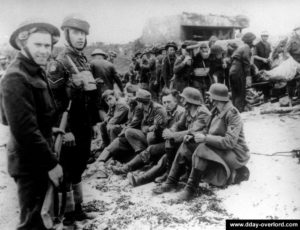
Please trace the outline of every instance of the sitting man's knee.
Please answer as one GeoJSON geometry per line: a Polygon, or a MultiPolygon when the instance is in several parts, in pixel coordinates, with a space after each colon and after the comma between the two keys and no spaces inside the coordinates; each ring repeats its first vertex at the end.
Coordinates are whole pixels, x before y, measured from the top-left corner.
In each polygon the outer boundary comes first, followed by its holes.
{"type": "Polygon", "coordinates": [[[135,135],[135,129],[131,128],[127,128],[125,132],[125,137],[128,138],[129,136],[129,138],[135,135]]]}

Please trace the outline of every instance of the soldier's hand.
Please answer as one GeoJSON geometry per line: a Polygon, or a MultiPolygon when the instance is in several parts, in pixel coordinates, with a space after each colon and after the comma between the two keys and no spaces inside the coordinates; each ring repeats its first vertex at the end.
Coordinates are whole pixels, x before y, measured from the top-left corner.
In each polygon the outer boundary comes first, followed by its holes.
{"type": "Polygon", "coordinates": [[[162,134],[162,137],[165,139],[172,139],[174,136],[173,132],[169,129],[165,129],[162,134]]]}
{"type": "Polygon", "coordinates": [[[62,168],[58,163],[52,170],[48,171],[48,175],[50,179],[54,184],[57,188],[59,186],[62,181],[63,177],[63,172],[62,168]]]}
{"type": "Polygon", "coordinates": [[[193,136],[191,135],[185,135],[183,139],[184,142],[186,143],[192,140],[193,138],[193,136]]]}
{"type": "Polygon", "coordinates": [[[145,133],[147,133],[149,130],[149,126],[143,126],[142,128],[142,132],[145,133]]]}
{"type": "Polygon", "coordinates": [[[100,135],[100,130],[99,125],[95,125],[91,128],[93,128],[93,139],[97,139],[100,135]]]}
{"type": "Polygon", "coordinates": [[[205,135],[201,133],[198,133],[194,134],[194,139],[196,143],[201,143],[205,141],[205,135]]]}
{"type": "Polygon", "coordinates": [[[68,133],[66,133],[63,137],[63,144],[68,147],[72,147],[76,145],[75,139],[74,135],[70,132],[68,133]]]}

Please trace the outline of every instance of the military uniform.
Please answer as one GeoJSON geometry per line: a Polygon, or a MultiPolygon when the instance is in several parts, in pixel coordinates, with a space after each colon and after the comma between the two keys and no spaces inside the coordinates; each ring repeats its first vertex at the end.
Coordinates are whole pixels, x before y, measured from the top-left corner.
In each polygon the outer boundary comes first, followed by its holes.
{"type": "Polygon", "coordinates": [[[209,123],[210,124],[205,130],[206,137],[204,143],[201,143],[194,152],[193,157],[193,167],[201,171],[206,160],[210,162],[209,166],[204,173],[204,180],[217,186],[221,186],[227,183],[232,171],[240,168],[246,164],[250,157],[249,150],[246,143],[243,128],[243,123],[240,115],[237,109],[233,106],[231,102],[227,102],[222,111],[218,111],[216,107],[212,112],[212,116],[209,123]]]}
{"type": "Polygon", "coordinates": [[[127,140],[136,153],[143,151],[149,145],[157,143],[163,141],[162,136],[162,132],[166,125],[166,112],[164,108],[160,105],[154,102],[150,102],[150,106],[148,111],[143,111],[143,118],[141,122],[141,130],[131,128],[127,128],[126,133],[125,131],[125,136],[127,140]],[[149,128],[152,130],[149,132],[149,128]]]}
{"type": "Polygon", "coordinates": [[[102,139],[103,142],[105,146],[108,146],[111,141],[115,139],[122,130],[123,129],[122,125],[126,123],[128,118],[128,111],[129,109],[127,105],[123,103],[117,102],[115,106],[110,107],[108,111],[106,120],[100,123],[100,131],[102,139]]]}
{"type": "Polygon", "coordinates": [[[173,84],[173,88],[180,92],[182,92],[184,88],[188,87],[189,86],[192,72],[192,67],[183,62],[185,58],[185,56],[181,55],[176,60],[174,66],[174,75],[175,73],[173,84]]]}
{"type": "MultiPolygon", "coordinates": [[[[54,169],[58,166],[58,160],[52,148],[53,144],[52,128],[55,124],[56,118],[55,107],[55,103],[48,84],[45,72],[33,59],[26,56],[19,52],[1,80],[0,93],[2,124],[9,126],[10,136],[7,146],[8,166],[8,172],[16,181],[20,211],[20,217],[17,229],[24,230],[41,229],[45,229],[40,215],[42,206],[49,182],[48,172],[54,169]]],[[[10,44],[17,50],[22,49],[17,45],[16,38],[23,32],[29,32],[33,28],[38,28],[49,32],[52,37],[60,35],[59,31],[56,27],[40,21],[34,22],[27,22],[23,24],[11,35],[10,44]]],[[[54,39],[52,45],[56,44],[54,39]]]]}
{"type": "Polygon", "coordinates": [[[176,56],[175,55],[173,56],[168,55],[163,59],[162,70],[162,78],[164,82],[164,87],[169,88],[170,88],[170,81],[173,77],[174,71],[174,65],[176,60],[176,56]]]}
{"type": "MultiPolygon", "coordinates": [[[[161,142],[163,143],[160,143],[148,146],[147,149],[140,153],[140,155],[144,163],[148,163],[153,157],[160,157],[165,151],[165,141],[161,142]]],[[[175,123],[179,121],[184,114],[185,110],[184,108],[178,105],[174,110],[174,111],[167,113],[167,128],[171,128],[174,124],[175,123]]]]}
{"type": "Polygon", "coordinates": [[[213,81],[211,76],[210,75],[210,67],[211,63],[209,58],[205,59],[202,56],[200,52],[193,57],[193,62],[192,66],[193,72],[192,74],[190,86],[191,86],[198,89],[202,94],[202,98],[205,98],[205,93],[209,88],[213,81]]]}
{"type": "MultiPolygon", "coordinates": [[[[171,130],[175,132],[174,135],[174,139],[170,149],[164,147],[161,151],[166,154],[163,155],[155,166],[143,174],[137,177],[130,175],[128,176],[131,184],[135,186],[150,182],[156,178],[169,170],[173,161],[175,154],[177,150],[181,152],[179,157],[177,159],[181,164],[186,162],[184,161],[187,155],[190,165],[193,151],[198,146],[193,143],[186,144],[182,143],[183,137],[187,134],[191,134],[197,131],[204,129],[208,121],[210,116],[210,111],[203,105],[198,107],[196,114],[192,116],[189,111],[185,111],[175,123],[171,126],[171,130]]],[[[151,151],[146,151],[152,146],[149,146],[148,149],[140,154],[142,159],[149,159],[151,155],[151,151]]]]}
{"type": "Polygon", "coordinates": [[[251,51],[249,45],[245,44],[244,45],[240,47],[233,53],[232,58],[232,62],[231,67],[229,73],[231,89],[232,89],[232,101],[234,106],[241,112],[243,112],[246,104],[246,77],[251,75],[250,74],[250,67],[251,51]]]}
{"type": "MultiPolygon", "coordinates": [[[[125,174],[131,171],[132,171],[138,167],[151,162],[152,161],[158,160],[165,152],[165,141],[162,141],[162,142],[155,144],[150,145],[143,151],[139,154],[135,156],[132,160],[121,167],[114,167],[112,168],[115,173],[121,174],[125,174]]],[[[178,105],[177,105],[174,110],[168,113],[167,114],[167,127],[170,128],[174,123],[178,122],[184,113],[184,108],[178,105]]],[[[160,167],[164,167],[165,169],[165,164],[160,164],[160,166],[157,170],[161,171],[160,167]]],[[[149,170],[152,171],[154,170],[149,170]]]]}
{"type": "Polygon", "coordinates": [[[98,159],[100,161],[105,161],[111,157],[116,158],[121,157],[122,153],[127,153],[125,154],[130,155],[130,152],[133,151],[125,136],[125,132],[127,128],[141,129],[141,122],[143,114],[143,112],[142,108],[138,105],[136,101],[133,101],[129,103],[130,109],[128,115],[128,120],[120,134],[105,148],[103,152],[107,152],[101,154],[98,159]]]}
{"type": "Polygon", "coordinates": [[[100,121],[97,109],[97,100],[98,96],[96,90],[92,91],[84,91],[83,88],[79,88],[73,85],[72,80],[72,74],[76,74],[67,57],[69,56],[79,71],[91,71],[90,66],[84,54],[68,46],[59,54],[55,61],[52,62],[49,67],[48,76],[49,82],[54,94],[56,101],[60,106],[60,112],[64,111],[69,100],[72,100],[72,104],[69,113],[69,118],[68,131],[73,133],[75,137],[76,146],[71,148],[64,147],[61,155],[64,168],[68,173],[69,179],[74,184],[81,183],[81,176],[86,167],[86,163],[90,155],[90,150],[92,135],[92,127],[100,121]]]}
{"type": "Polygon", "coordinates": [[[106,103],[103,101],[101,96],[107,89],[114,90],[114,84],[116,84],[122,92],[123,88],[122,83],[116,70],[113,64],[110,62],[106,60],[102,60],[96,59],[98,60],[92,60],[91,63],[91,71],[97,83],[98,98],[97,103],[97,108],[102,110],[107,111],[108,108],[106,103]]]}

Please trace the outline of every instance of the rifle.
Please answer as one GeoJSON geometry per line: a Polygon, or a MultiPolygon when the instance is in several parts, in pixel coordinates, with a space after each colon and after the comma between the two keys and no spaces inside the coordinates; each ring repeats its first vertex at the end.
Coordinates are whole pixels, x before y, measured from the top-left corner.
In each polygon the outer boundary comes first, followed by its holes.
{"type": "MultiPolygon", "coordinates": [[[[70,100],[67,108],[63,114],[60,123],[59,128],[64,131],[65,131],[67,125],[68,115],[72,104],[72,100],[70,100]]],[[[64,134],[58,134],[55,140],[54,149],[54,150],[57,154],[59,160],[60,158],[60,154],[62,145],[63,135],[64,134]]],[[[76,74],[80,72],[79,71],[76,66],[72,60],[69,56],[66,56],[67,59],[70,64],[76,73],[76,74]]]]}
{"type": "MultiPolygon", "coordinates": [[[[68,115],[69,112],[72,104],[72,101],[70,100],[67,108],[63,114],[60,123],[59,128],[64,131],[65,131],[67,125],[68,115]]],[[[56,138],[55,141],[54,148],[55,154],[56,152],[59,160],[60,158],[60,154],[62,145],[63,135],[62,133],[59,133],[56,138]]]]}

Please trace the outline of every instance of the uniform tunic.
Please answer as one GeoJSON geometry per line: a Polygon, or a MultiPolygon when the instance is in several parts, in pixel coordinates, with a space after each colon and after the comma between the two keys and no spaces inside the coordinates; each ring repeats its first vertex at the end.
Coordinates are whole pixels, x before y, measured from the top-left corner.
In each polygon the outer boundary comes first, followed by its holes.
{"type": "Polygon", "coordinates": [[[234,106],[241,112],[243,113],[246,102],[245,100],[246,96],[246,78],[247,76],[251,76],[250,73],[250,65],[251,51],[249,45],[245,44],[241,46],[233,53],[232,58],[232,64],[229,72],[231,88],[232,90],[232,101],[234,106]]]}
{"type": "Polygon", "coordinates": [[[40,215],[41,209],[46,192],[49,179],[48,172],[57,165],[58,160],[54,154],[52,148],[53,143],[52,138],[52,128],[55,122],[55,111],[54,100],[51,94],[44,71],[35,63],[27,58],[23,54],[19,53],[8,69],[1,81],[0,97],[1,99],[1,112],[3,124],[8,125],[10,129],[10,138],[7,145],[8,161],[8,172],[15,180],[18,190],[18,196],[20,207],[20,222],[17,229],[44,229],[40,215]]]}
{"type": "Polygon", "coordinates": [[[164,83],[164,87],[170,88],[170,80],[172,79],[174,72],[173,73],[174,67],[174,66],[176,58],[175,56],[167,56],[163,59],[162,70],[162,76],[164,83]]]}
{"type": "Polygon", "coordinates": [[[185,56],[181,55],[176,60],[174,66],[174,73],[175,75],[173,83],[173,88],[180,92],[182,92],[184,88],[188,87],[189,85],[192,72],[192,68],[183,62],[185,58],[185,56]]]}
{"type": "Polygon", "coordinates": [[[68,171],[68,179],[74,184],[81,182],[81,175],[86,167],[86,163],[90,155],[90,150],[92,135],[92,126],[96,125],[100,120],[97,108],[97,102],[98,96],[96,90],[92,91],[84,91],[83,88],[78,88],[72,84],[72,74],[76,73],[66,56],[69,56],[76,66],[79,72],[84,71],[92,71],[89,64],[83,53],[76,51],[70,47],[66,47],[50,65],[48,73],[48,78],[56,100],[61,107],[60,112],[64,111],[69,100],[72,99],[72,105],[70,111],[69,110],[68,130],[74,134],[76,143],[76,147],[70,148],[64,147],[62,151],[62,163],[66,171],[68,171]]]}
{"type": "Polygon", "coordinates": [[[107,119],[100,124],[100,130],[102,138],[102,141],[107,145],[118,136],[122,129],[121,125],[126,123],[128,118],[128,113],[129,109],[127,105],[123,103],[117,102],[115,106],[110,107],[107,114],[107,119]]]}
{"type": "Polygon", "coordinates": [[[216,107],[212,112],[212,116],[208,126],[204,131],[206,135],[205,141],[198,146],[193,155],[193,167],[200,169],[202,168],[202,160],[208,160],[209,164],[205,172],[204,173],[206,181],[215,185],[222,186],[227,182],[232,170],[237,169],[245,165],[248,161],[250,157],[248,148],[245,139],[243,128],[243,123],[240,115],[237,109],[233,106],[231,102],[227,102],[221,112],[219,112],[216,107]]]}
{"type": "Polygon", "coordinates": [[[190,86],[196,88],[202,93],[202,97],[205,98],[205,92],[209,90],[209,88],[213,81],[210,75],[210,67],[211,63],[209,58],[205,59],[202,56],[200,52],[193,57],[193,62],[192,67],[193,71],[192,75],[191,82],[190,86]]]}

